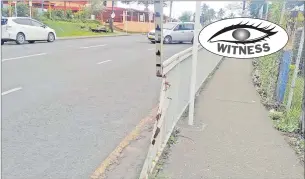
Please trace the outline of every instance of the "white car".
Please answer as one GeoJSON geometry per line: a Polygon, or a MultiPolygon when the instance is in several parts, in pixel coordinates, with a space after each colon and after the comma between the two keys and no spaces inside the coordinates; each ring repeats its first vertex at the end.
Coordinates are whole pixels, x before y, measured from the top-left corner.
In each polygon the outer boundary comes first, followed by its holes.
{"type": "Polygon", "coordinates": [[[1,41],[1,45],[8,41],[14,41],[18,44],[23,44],[26,40],[30,43],[34,43],[36,41],[45,41],[52,42],[56,39],[56,35],[55,31],[44,24],[36,20],[26,17],[2,17],[1,21],[2,35],[1,41]]]}
{"type": "MultiPolygon", "coordinates": [[[[193,43],[194,33],[194,26],[195,26],[194,22],[171,22],[163,24],[163,43],[170,44],[168,43],[177,42],[181,42],[179,43],[185,42],[189,42],[193,43]]],[[[155,30],[151,30],[147,35],[148,39],[149,40],[153,43],[155,43],[155,30]]]]}

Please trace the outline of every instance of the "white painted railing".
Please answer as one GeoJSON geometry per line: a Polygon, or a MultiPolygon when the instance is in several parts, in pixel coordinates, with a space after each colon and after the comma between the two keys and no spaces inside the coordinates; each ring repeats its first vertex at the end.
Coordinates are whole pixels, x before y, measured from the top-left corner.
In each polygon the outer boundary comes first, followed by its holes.
{"type": "MultiPolygon", "coordinates": [[[[152,172],[161,155],[174,128],[177,122],[188,107],[190,100],[190,93],[192,69],[192,52],[193,46],[173,56],[162,63],[163,71],[163,76],[160,95],[159,107],[153,132],[152,141],[144,164],[140,175],[140,179],[148,179],[148,175],[152,172]]],[[[205,80],[220,61],[222,57],[212,54],[208,52],[200,46],[199,48],[197,66],[195,91],[197,92],[200,88],[205,80]],[[206,68],[208,64],[209,68],[206,68]]]]}

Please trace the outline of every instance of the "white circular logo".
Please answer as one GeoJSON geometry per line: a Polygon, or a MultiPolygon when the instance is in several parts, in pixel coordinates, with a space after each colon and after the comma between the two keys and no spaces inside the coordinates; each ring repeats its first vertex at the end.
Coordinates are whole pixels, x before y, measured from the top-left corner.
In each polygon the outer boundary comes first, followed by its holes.
{"type": "Polygon", "coordinates": [[[255,58],[268,55],[276,52],[283,48],[287,44],[288,40],[288,35],[284,29],[277,25],[271,22],[264,20],[260,19],[246,18],[232,18],[218,21],[211,24],[202,29],[199,35],[199,41],[202,46],[209,51],[215,54],[228,57],[237,58],[255,58]]]}

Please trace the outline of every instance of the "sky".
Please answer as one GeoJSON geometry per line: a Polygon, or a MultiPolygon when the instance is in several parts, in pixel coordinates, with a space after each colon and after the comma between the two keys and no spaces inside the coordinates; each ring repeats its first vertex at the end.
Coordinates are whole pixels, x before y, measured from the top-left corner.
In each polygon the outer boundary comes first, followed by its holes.
{"type": "MultiPolygon", "coordinates": [[[[195,12],[196,6],[196,1],[173,1],[172,13],[172,17],[174,18],[178,18],[184,11],[190,11],[195,12]]],[[[232,2],[225,1],[221,1],[213,2],[206,1],[203,3],[205,3],[210,6],[209,7],[214,9],[217,11],[221,8],[225,8],[227,4],[232,3],[232,2]]],[[[123,4],[120,2],[118,2],[118,6],[128,8],[128,7],[140,10],[144,10],[144,6],[143,5],[139,5],[136,3],[129,6],[130,5],[123,4]]],[[[164,7],[163,12],[164,10],[164,14],[168,16],[169,14],[169,4],[168,7],[164,7]]],[[[154,10],[154,6],[152,5],[148,8],[152,11],[154,10]]]]}

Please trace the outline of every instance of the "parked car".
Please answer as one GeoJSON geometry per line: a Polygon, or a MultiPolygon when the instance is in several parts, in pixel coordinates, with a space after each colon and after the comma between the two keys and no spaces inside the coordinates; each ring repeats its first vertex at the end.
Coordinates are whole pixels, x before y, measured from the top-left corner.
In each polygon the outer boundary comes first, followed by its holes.
{"type": "Polygon", "coordinates": [[[56,39],[56,35],[55,31],[44,24],[36,20],[26,17],[5,17],[1,19],[1,24],[2,32],[1,45],[8,41],[14,41],[18,44],[23,44],[26,40],[30,43],[34,43],[36,41],[45,41],[52,42],[56,39]]]}
{"type": "MultiPolygon", "coordinates": [[[[171,23],[167,23],[163,24],[163,43],[170,44],[168,43],[177,42],[181,42],[179,43],[185,42],[189,42],[193,43],[194,33],[194,26],[195,26],[194,22],[169,22],[171,23]]],[[[155,43],[155,30],[152,30],[147,34],[148,40],[152,42],[153,43],[155,43]]]]}

